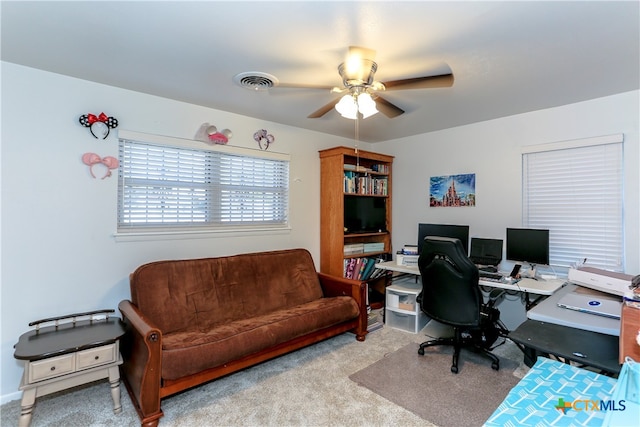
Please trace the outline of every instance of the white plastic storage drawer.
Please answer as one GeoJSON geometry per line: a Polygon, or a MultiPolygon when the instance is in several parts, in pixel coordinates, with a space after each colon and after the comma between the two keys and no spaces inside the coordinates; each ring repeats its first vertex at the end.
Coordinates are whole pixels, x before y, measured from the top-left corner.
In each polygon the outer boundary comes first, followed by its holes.
{"type": "Polygon", "coordinates": [[[414,314],[410,314],[387,309],[385,317],[385,324],[392,328],[414,333],[418,333],[426,325],[428,318],[424,313],[420,312],[414,314]]]}

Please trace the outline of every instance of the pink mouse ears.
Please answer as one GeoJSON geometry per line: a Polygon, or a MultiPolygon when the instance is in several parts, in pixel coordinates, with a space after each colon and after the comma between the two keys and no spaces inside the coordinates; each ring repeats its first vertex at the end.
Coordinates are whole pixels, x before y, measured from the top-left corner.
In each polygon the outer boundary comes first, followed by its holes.
{"type": "Polygon", "coordinates": [[[103,164],[107,169],[105,175],[100,179],[104,179],[111,176],[111,170],[119,168],[119,162],[116,158],[109,156],[102,158],[98,155],[94,153],[86,153],[82,156],[82,160],[84,164],[89,166],[91,175],[94,179],[96,177],[93,171],[93,167],[97,164],[103,164]]]}

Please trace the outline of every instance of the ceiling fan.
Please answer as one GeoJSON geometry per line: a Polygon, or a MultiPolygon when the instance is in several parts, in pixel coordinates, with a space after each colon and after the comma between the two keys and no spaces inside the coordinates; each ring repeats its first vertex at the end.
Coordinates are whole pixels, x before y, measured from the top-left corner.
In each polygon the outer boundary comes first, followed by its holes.
{"type": "Polygon", "coordinates": [[[339,65],[338,70],[343,82],[343,87],[330,87],[284,84],[279,84],[280,87],[289,87],[331,89],[332,93],[346,93],[347,96],[337,98],[310,114],[307,118],[320,118],[335,108],[345,117],[355,119],[358,108],[364,117],[379,111],[388,117],[393,118],[403,114],[404,110],[383,98],[378,92],[389,90],[421,89],[451,87],[454,80],[453,74],[449,73],[440,75],[419,77],[382,82],[374,80],[374,76],[377,69],[377,64],[374,60],[375,56],[375,50],[354,46],[350,46],[346,61],[339,65]],[[340,107],[344,102],[348,111],[346,115],[340,107]]]}

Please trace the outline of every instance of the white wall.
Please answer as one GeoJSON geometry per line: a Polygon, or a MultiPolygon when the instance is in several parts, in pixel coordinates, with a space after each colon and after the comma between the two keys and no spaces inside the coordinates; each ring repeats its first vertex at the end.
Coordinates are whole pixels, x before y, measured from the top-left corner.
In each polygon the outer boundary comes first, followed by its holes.
{"type": "Polygon", "coordinates": [[[1,333],[1,401],[19,398],[18,388],[22,365],[13,358],[13,346],[31,321],[56,315],[106,308],[117,309],[118,302],[129,297],[128,276],[138,265],[152,260],[212,256],[295,247],[304,247],[310,250],[319,267],[319,163],[318,150],[352,143],[348,140],[102,85],[2,62],[2,212],[1,333]],[[94,152],[102,156],[118,156],[117,130],[121,129],[191,139],[204,121],[233,131],[232,145],[258,149],[252,133],[265,127],[276,139],[268,150],[290,154],[291,232],[285,234],[181,240],[136,242],[116,242],[113,237],[116,226],[117,173],[105,180],[93,179],[80,159],[84,152],[94,152]],[[103,111],[119,120],[119,125],[106,140],[97,140],[77,120],[82,114],[98,114],[103,111]]]}

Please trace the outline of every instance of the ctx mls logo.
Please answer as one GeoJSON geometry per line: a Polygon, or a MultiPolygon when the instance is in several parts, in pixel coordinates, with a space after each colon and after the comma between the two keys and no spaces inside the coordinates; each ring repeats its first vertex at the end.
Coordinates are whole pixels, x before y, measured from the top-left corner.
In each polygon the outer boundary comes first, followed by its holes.
{"type": "Polygon", "coordinates": [[[626,408],[624,400],[615,401],[611,400],[576,400],[569,402],[566,401],[562,398],[558,398],[558,404],[554,406],[558,410],[566,414],[567,410],[572,409],[576,411],[624,411],[626,408]]]}
{"type": "Polygon", "coordinates": [[[565,402],[563,398],[559,398],[558,401],[558,405],[555,406],[555,408],[563,412],[563,414],[566,414],[566,411],[570,409],[571,407],[571,402],[565,402]]]}

